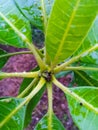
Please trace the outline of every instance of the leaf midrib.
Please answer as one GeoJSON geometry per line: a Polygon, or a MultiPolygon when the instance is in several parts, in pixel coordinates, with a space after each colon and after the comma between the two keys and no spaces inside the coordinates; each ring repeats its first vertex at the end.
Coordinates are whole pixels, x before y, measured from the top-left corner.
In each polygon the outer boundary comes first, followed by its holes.
{"type": "Polygon", "coordinates": [[[53,65],[54,67],[58,59],[58,55],[59,56],[61,51],[64,44],[64,42],[67,37],[67,35],[69,31],[71,24],[74,18],[78,7],[80,2],[80,0],[77,0],[76,4],[74,8],[71,16],[67,27],[61,41],[59,47],[57,48],[59,48],[56,54],[54,60],[53,65]]]}
{"type": "Polygon", "coordinates": [[[45,1],[43,0],[41,0],[41,4],[43,17],[44,19],[43,18],[44,26],[44,30],[45,32],[43,33],[46,33],[47,21],[47,17],[45,5],[45,1]]]}

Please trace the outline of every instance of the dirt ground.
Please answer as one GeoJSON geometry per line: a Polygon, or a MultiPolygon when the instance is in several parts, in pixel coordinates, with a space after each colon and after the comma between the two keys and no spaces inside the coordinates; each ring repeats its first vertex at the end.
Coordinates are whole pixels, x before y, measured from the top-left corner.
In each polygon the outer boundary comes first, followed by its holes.
{"type": "MultiPolygon", "coordinates": [[[[60,119],[64,126],[65,126],[66,130],[78,130],[74,124],[71,117],[68,109],[68,105],[64,94],[60,89],[55,86],[53,86],[53,104],[54,112],[59,119],[60,119]]],[[[8,62],[6,64],[3,68],[2,71],[7,72],[18,72],[29,71],[37,65],[37,64],[35,60],[33,55],[29,54],[23,54],[21,55],[13,56],[9,58],[8,62]]],[[[20,86],[23,80],[22,78],[8,78],[6,79],[0,80],[0,97],[5,96],[17,96],[20,86]]],[[[34,130],[34,128],[37,123],[43,116],[47,111],[47,92],[45,92],[41,99],[36,108],[32,113],[32,120],[28,127],[24,130],[34,130]]],[[[71,77],[72,76],[68,75],[58,79],[63,85],[64,83],[67,87],[71,80],[71,77]]],[[[0,45],[0,47],[5,49],[6,51],[10,52],[21,51],[25,49],[17,49],[13,47],[7,47],[0,45]]]]}

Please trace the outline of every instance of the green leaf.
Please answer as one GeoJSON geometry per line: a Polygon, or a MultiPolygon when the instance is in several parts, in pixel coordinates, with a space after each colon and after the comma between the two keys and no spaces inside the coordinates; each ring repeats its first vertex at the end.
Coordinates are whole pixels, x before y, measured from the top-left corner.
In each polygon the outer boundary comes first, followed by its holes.
{"type": "MultiPolygon", "coordinates": [[[[38,27],[38,28],[43,30],[44,26],[43,16],[41,4],[41,0],[14,0],[17,6],[21,11],[25,17],[27,17],[32,24],[33,25],[37,27],[38,27]]],[[[46,15],[48,19],[50,12],[50,11],[53,4],[54,0],[44,0],[45,10],[46,8],[46,15]]]]}
{"type": "MultiPolygon", "coordinates": [[[[12,130],[23,130],[24,124],[24,120],[25,116],[26,106],[24,106],[13,116],[12,117],[1,129],[0,127],[0,130],[9,130],[7,129],[12,130]]],[[[1,124],[2,122],[7,116],[8,115],[21,103],[24,99],[9,98],[5,98],[7,99],[1,99],[0,102],[0,120],[1,124]]]]}
{"type": "MultiPolygon", "coordinates": [[[[91,28],[86,38],[83,43],[79,49],[76,53],[75,55],[77,55],[84,51],[85,51],[89,48],[92,47],[98,43],[98,16],[97,16],[92,27],[91,28]]],[[[80,65],[84,66],[85,67],[93,67],[98,68],[98,50],[94,51],[92,53],[83,55],[80,59],[80,65]]],[[[91,71],[85,71],[90,77],[98,81],[98,77],[97,79],[98,75],[98,72],[93,71],[89,70],[91,71]]]]}
{"type": "Polygon", "coordinates": [[[55,78],[60,78],[65,76],[69,74],[71,72],[69,71],[64,71],[60,72],[55,75],[57,77],[55,78]]]}
{"type": "Polygon", "coordinates": [[[84,85],[90,86],[94,86],[98,87],[98,81],[95,80],[89,77],[89,75],[83,71],[76,71],[74,72],[74,76],[73,83],[71,83],[75,86],[86,86],[84,85]]]}
{"type": "MultiPolygon", "coordinates": [[[[20,87],[19,94],[25,90],[27,86],[31,83],[33,79],[31,78],[24,78],[24,79],[20,87]]],[[[30,91],[25,95],[23,96],[27,96],[27,95],[30,91]]],[[[32,91],[32,88],[31,89],[32,91]]]]}
{"type": "Polygon", "coordinates": [[[23,15],[16,6],[13,0],[0,0],[0,13],[4,14],[2,15],[7,19],[5,20],[3,19],[1,15],[0,16],[0,42],[3,44],[14,46],[20,48],[22,48],[27,47],[23,41],[22,40],[9,25],[7,20],[9,20],[10,24],[11,22],[14,27],[15,27],[29,39],[29,41],[32,41],[31,30],[31,28],[29,22],[23,15]]]}
{"type": "MultiPolygon", "coordinates": [[[[97,81],[98,81],[98,71],[86,70],[84,71],[93,79],[97,81]]],[[[82,63],[82,66],[87,67],[98,68],[98,65],[92,64],[90,64],[82,63]]]]}
{"type": "MultiPolygon", "coordinates": [[[[94,81],[95,80],[97,84],[98,78],[98,70],[94,71],[95,70],[91,70],[92,69],[96,68],[97,69],[98,69],[98,65],[94,64],[89,64],[85,62],[81,62],[80,60],[79,65],[81,67],[85,67],[83,68],[90,67],[90,69],[90,70],[85,70],[83,70],[85,73],[86,74],[91,78],[89,80],[93,79],[92,80],[94,81]]],[[[98,86],[96,83],[95,87],[97,85],[98,86]]],[[[75,64],[74,65],[75,67],[75,64]]],[[[77,65],[77,67],[78,67],[78,66],[77,65]]]]}
{"type": "MultiPolygon", "coordinates": [[[[98,44],[98,16],[97,16],[92,27],[91,28],[88,34],[83,43],[80,47],[78,51],[77,51],[75,55],[80,54],[80,53],[85,51],[89,48],[94,46],[94,45],[98,44]]],[[[83,55],[80,59],[81,62],[84,62],[90,64],[97,64],[98,66],[98,50],[94,51],[92,53],[83,55]]]]}
{"type": "MultiPolygon", "coordinates": [[[[24,81],[23,79],[22,83],[20,87],[19,94],[24,91],[29,84],[33,81],[33,78],[24,78],[24,81]]],[[[40,69],[38,66],[36,67],[31,71],[33,72],[38,71],[40,69]]],[[[25,95],[24,96],[24,97],[28,95],[30,91],[31,93],[32,89],[31,87],[31,90],[25,95]]],[[[32,85],[32,87],[33,87],[33,86],[32,85]]]]}
{"type": "MultiPolygon", "coordinates": [[[[83,106],[83,104],[78,102],[74,99],[69,96],[67,96],[69,107],[72,117],[74,121],[79,128],[81,130],[86,130],[84,129],[91,130],[97,130],[98,128],[98,123],[97,125],[98,119],[98,112],[97,114],[89,109],[89,108],[83,106]]],[[[91,105],[96,108],[98,108],[98,89],[94,87],[81,87],[77,88],[71,89],[73,91],[88,102],[91,105]]]]}
{"type": "MultiPolygon", "coordinates": [[[[1,70],[3,66],[4,66],[8,59],[8,57],[4,57],[2,60],[0,57],[0,68],[1,70]]],[[[0,50],[0,56],[8,53],[5,52],[7,51],[5,51],[1,49],[0,50]]]]}
{"type": "MultiPolygon", "coordinates": [[[[48,125],[49,121],[48,123],[48,114],[46,114],[38,123],[34,130],[49,130],[48,125]]],[[[53,114],[52,117],[52,129],[50,130],[66,130],[62,124],[57,117],[53,114]]]]}
{"type": "MultiPolygon", "coordinates": [[[[25,119],[24,126],[24,127],[28,127],[27,126],[30,122],[32,118],[32,112],[38,103],[43,94],[44,90],[45,92],[45,87],[43,87],[31,100],[28,104],[27,106],[25,119]]],[[[28,85],[34,80],[31,78],[27,79],[29,78],[25,78],[22,83],[20,89],[19,93],[23,92],[23,90],[25,90],[28,85]]],[[[36,85],[32,86],[30,90],[24,95],[24,97],[28,95],[35,87],[35,86],[36,85]]]]}
{"type": "Polygon", "coordinates": [[[74,53],[79,47],[82,43],[84,39],[88,33],[89,28],[91,27],[92,23],[94,20],[95,19],[98,8],[98,2],[97,0],[91,1],[93,0],[84,1],[86,0],[69,0],[71,1],[65,0],[56,0],[54,4],[53,8],[48,24],[46,35],[46,49],[53,63],[53,65],[55,65],[60,62],[66,59],[74,53]]]}
{"type": "Polygon", "coordinates": [[[31,100],[27,106],[26,115],[25,122],[24,126],[26,127],[30,122],[32,118],[32,113],[36,106],[40,100],[45,90],[45,87],[43,87],[31,100]]]}

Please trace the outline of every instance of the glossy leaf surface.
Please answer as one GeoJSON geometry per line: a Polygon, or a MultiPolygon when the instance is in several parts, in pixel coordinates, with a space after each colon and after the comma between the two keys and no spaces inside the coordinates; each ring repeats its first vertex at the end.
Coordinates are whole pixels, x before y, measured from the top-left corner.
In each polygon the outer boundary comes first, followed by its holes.
{"type": "MultiPolygon", "coordinates": [[[[24,121],[25,115],[26,106],[24,106],[13,116],[12,117],[1,129],[0,127],[0,130],[23,130],[24,125],[24,121]]],[[[0,122],[1,124],[2,120],[4,120],[7,116],[8,115],[21,103],[24,99],[9,98],[5,99],[0,99],[0,122]]]]}
{"type": "Polygon", "coordinates": [[[25,119],[25,123],[24,126],[26,127],[30,122],[32,118],[32,113],[35,108],[39,102],[45,90],[45,87],[43,87],[31,100],[27,106],[26,115],[25,119]]]}
{"type": "MultiPolygon", "coordinates": [[[[85,71],[89,76],[95,80],[97,80],[98,82],[98,70],[94,71],[90,70],[85,70],[85,71]]],[[[90,67],[89,66],[93,68],[98,68],[98,65],[92,64],[90,64],[82,63],[82,66],[86,67],[90,67]]]]}
{"type": "MultiPolygon", "coordinates": [[[[46,114],[38,123],[34,130],[49,130],[48,125],[49,121],[48,123],[48,114],[46,114]]],[[[52,117],[52,126],[51,130],[66,130],[57,117],[53,114],[52,117]]]]}
{"type": "MultiPolygon", "coordinates": [[[[31,40],[31,29],[30,25],[28,21],[19,10],[16,6],[13,0],[0,0],[0,13],[2,13],[4,17],[12,23],[13,25],[14,26],[29,39],[30,42],[31,40]]],[[[3,44],[14,46],[20,48],[27,47],[23,41],[21,39],[16,33],[9,25],[8,22],[3,19],[1,15],[0,16],[0,42],[3,44]]]]}
{"type": "Polygon", "coordinates": [[[90,77],[86,72],[82,71],[76,71],[74,72],[74,76],[73,83],[71,83],[75,86],[86,86],[84,85],[90,86],[94,86],[98,87],[98,81],[97,81],[92,78],[90,78],[90,77]]]}
{"type": "Polygon", "coordinates": [[[56,74],[56,78],[60,78],[65,76],[71,72],[69,71],[64,71],[56,74]]]}
{"type": "MultiPolygon", "coordinates": [[[[97,44],[98,44],[98,15],[95,20],[93,25],[92,26],[88,34],[83,43],[80,47],[78,51],[75,53],[78,54],[82,52],[85,51],[91,47],[92,47],[97,44]]],[[[80,59],[81,61],[89,64],[98,64],[98,50],[94,51],[92,53],[83,55],[80,59]]]]}
{"type": "MultiPolygon", "coordinates": [[[[86,38],[83,43],[79,49],[76,53],[76,55],[82,53],[80,52],[85,51],[89,48],[92,47],[97,44],[98,44],[98,16],[97,16],[92,27],[91,28],[86,38]]],[[[83,55],[80,59],[80,64],[85,67],[91,67],[98,68],[98,49],[89,54],[83,55]]],[[[89,70],[91,71],[85,71],[90,77],[96,80],[98,80],[98,71],[93,71],[89,70]]]]}
{"type": "Polygon", "coordinates": [[[54,4],[52,12],[50,17],[46,34],[46,49],[54,65],[66,59],[74,53],[79,47],[82,43],[87,34],[89,29],[91,26],[93,21],[94,21],[98,7],[98,2],[97,0],[91,1],[93,0],[84,1],[86,0],[69,0],[71,1],[65,0],[56,0],[54,4]]]}
{"type": "MultiPolygon", "coordinates": [[[[32,82],[33,78],[24,78],[24,81],[23,79],[22,83],[20,87],[19,94],[25,90],[28,85],[32,82]]],[[[39,69],[38,65],[37,67],[36,67],[31,71],[34,72],[39,70],[39,69]]],[[[29,91],[30,93],[33,87],[32,85],[30,92],[29,90],[28,94],[27,92],[25,96],[24,94],[24,97],[28,95],[29,93],[29,91]]]]}
{"type": "MultiPolygon", "coordinates": [[[[19,94],[25,90],[27,86],[31,83],[33,79],[31,78],[24,78],[24,79],[20,87],[19,94]]],[[[27,95],[30,91],[25,95],[24,96],[24,97],[27,96],[27,95]]],[[[32,88],[31,89],[32,91],[32,88]]]]}
{"type": "MultiPolygon", "coordinates": [[[[27,106],[25,119],[24,126],[24,127],[28,127],[27,126],[30,122],[32,118],[32,112],[38,103],[43,94],[43,93],[45,89],[45,87],[43,87],[31,100],[28,104],[27,106]]],[[[20,88],[20,92],[19,93],[23,92],[26,88],[29,84],[30,86],[30,82],[31,83],[33,79],[31,78],[25,78],[22,83],[20,88]]],[[[26,97],[36,86],[34,85],[32,86],[31,86],[30,90],[22,97],[26,97]]],[[[33,71],[38,70],[38,67],[33,70],[33,71]]]]}
{"type": "MultiPolygon", "coordinates": [[[[42,7],[42,3],[41,2],[43,1],[39,0],[14,0],[17,6],[18,8],[19,6],[19,8],[25,17],[27,17],[32,24],[33,25],[39,28],[39,29],[43,29],[44,25],[43,19],[44,20],[43,16],[42,7]]],[[[46,15],[46,16],[48,20],[49,14],[50,16],[50,11],[53,4],[53,1],[55,0],[44,0],[44,3],[46,15]]]]}
{"type": "MultiPolygon", "coordinates": [[[[74,121],[79,128],[81,130],[85,130],[87,127],[87,130],[97,130],[98,126],[97,124],[98,120],[98,114],[97,114],[88,108],[83,106],[83,104],[79,102],[78,102],[72,98],[68,96],[67,96],[69,107],[72,117],[74,121]]],[[[98,108],[98,89],[94,87],[81,87],[77,88],[71,89],[73,91],[78,94],[78,95],[84,99],[90,104],[94,106],[96,108],[98,108]]]]}

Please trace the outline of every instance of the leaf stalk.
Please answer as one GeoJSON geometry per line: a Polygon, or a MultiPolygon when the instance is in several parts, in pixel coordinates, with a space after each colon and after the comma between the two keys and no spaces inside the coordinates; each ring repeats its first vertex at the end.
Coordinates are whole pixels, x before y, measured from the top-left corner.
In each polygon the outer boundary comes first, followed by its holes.
{"type": "Polygon", "coordinates": [[[65,86],[63,85],[58,81],[57,81],[55,77],[53,75],[53,83],[58,87],[65,93],[80,103],[81,103],[87,108],[92,111],[96,114],[98,114],[98,108],[96,108],[92,105],[88,103],[85,99],[82,98],[78,95],[65,86]]]}
{"type": "Polygon", "coordinates": [[[72,71],[77,70],[85,70],[94,71],[98,71],[98,68],[90,67],[86,67],[80,66],[78,67],[65,67],[64,71],[65,70],[74,70],[72,71]]]}
{"type": "Polygon", "coordinates": [[[19,72],[9,73],[1,72],[0,74],[0,78],[5,78],[12,77],[16,77],[29,78],[34,78],[39,76],[39,71],[35,71],[37,72],[19,72]]]}
{"type": "Polygon", "coordinates": [[[68,66],[73,63],[80,59],[80,58],[85,56],[92,52],[93,52],[93,51],[98,49],[98,44],[96,44],[96,45],[83,52],[77,56],[76,56],[72,58],[68,61],[67,61],[59,66],[58,66],[54,69],[54,73],[57,73],[65,69],[66,66],[68,66]]]}
{"type": "Polygon", "coordinates": [[[53,98],[52,100],[53,97],[52,92],[53,94],[52,89],[52,84],[51,83],[47,83],[47,87],[48,95],[48,130],[52,130],[52,121],[53,107],[53,98]]]}

